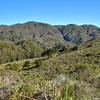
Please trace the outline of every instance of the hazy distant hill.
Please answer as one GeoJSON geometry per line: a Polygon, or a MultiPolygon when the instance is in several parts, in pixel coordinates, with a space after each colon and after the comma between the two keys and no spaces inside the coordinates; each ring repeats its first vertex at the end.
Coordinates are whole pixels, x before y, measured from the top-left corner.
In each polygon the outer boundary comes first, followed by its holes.
{"type": "Polygon", "coordinates": [[[80,26],[72,24],[64,26],[61,25],[59,26],[54,26],[58,29],[59,33],[60,31],[63,36],[64,40],[75,43],[76,44],[86,41],[90,39],[92,39],[96,37],[99,37],[100,35],[100,28],[97,27],[92,25],[84,25],[80,26]]]}
{"type": "Polygon", "coordinates": [[[36,42],[38,44],[43,46],[44,47],[52,47],[56,45],[60,45],[65,43],[64,39],[63,41],[63,37],[60,33],[55,27],[48,24],[41,23],[31,22],[27,22],[29,23],[22,24],[18,24],[10,26],[0,26],[0,39],[6,41],[18,42],[24,40],[32,40],[36,42]]]}
{"type": "Polygon", "coordinates": [[[100,28],[97,27],[92,25],[84,25],[80,26],[72,24],[68,25],[63,25],[55,26],[43,23],[35,22],[26,22],[28,23],[21,24],[17,24],[9,26],[5,25],[1,25],[0,28],[0,40],[7,41],[18,42],[24,40],[32,40],[36,43],[43,47],[51,47],[63,45],[66,44],[64,45],[68,44],[69,46],[69,42],[75,43],[75,44],[83,42],[96,37],[100,36],[100,28]]]}

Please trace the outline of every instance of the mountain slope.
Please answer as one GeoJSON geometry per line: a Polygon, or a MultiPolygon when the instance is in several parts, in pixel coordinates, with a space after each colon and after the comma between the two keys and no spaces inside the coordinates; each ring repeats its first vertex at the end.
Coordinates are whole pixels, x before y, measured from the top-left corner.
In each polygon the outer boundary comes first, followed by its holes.
{"type": "Polygon", "coordinates": [[[8,62],[18,61],[18,60],[31,58],[40,57],[42,53],[42,48],[41,48],[37,45],[34,43],[32,42],[34,41],[30,41],[26,40],[28,41],[23,41],[16,44],[9,42],[10,43],[0,41],[0,64],[8,62]]]}
{"type": "Polygon", "coordinates": [[[73,45],[70,43],[78,44],[82,42],[87,41],[93,38],[98,37],[100,36],[100,28],[97,27],[92,25],[84,25],[80,26],[72,24],[68,25],[61,25],[55,26],[43,23],[35,22],[26,22],[28,23],[21,24],[17,24],[9,26],[3,25],[0,26],[0,40],[7,41],[17,42],[25,40],[30,40],[35,41],[33,42],[39,45],[44,48],[53,47],[57,47],[55,46],[60,47],[62,45],[73,45]]]}
{"type": "Polygon", "coordinates": [[[55,26],[58,30],[58,31],[62,33],[60,34],[62,34],[64,39],[67,41],[73,42],[73,43],[77,44],[82,42],[87,41],[90,39],[92,39],[96,37],[100,37],[100,28],[97,27],[92,25],[84,25],[80,26],[72,24],[64,26],[59,25],[61,26],[55,26]]]}
{"type": "MultiPolygon", "coordinates": [[[[24,61],[16,62],[18,66],[19,69],[15,70],[14,71],[9,69],[9,65],[8,68],[8,70],[5,69],[8,64],[1,65],[0,74],[1,72],[0,85],[0,97],[5,96],[5,100],[9,94],[9,96],[10,100],[14,97],[20,100],[20,96],[24,96],[34,98],[38,98],[38,95],[41,99],[46,97],[46,95],[49,100],[53,98],[53,99],[57,100],[58,96],[60,99],[61,100],[63,92],[64,84],[68,85],[66,91],[68,96],[74,100],[99,100],[100,98],[100,38],[96,38],[88,41],[69,49],[67,52],[59,52],[50,57],[45,57],[41,58],[42,60],[42,64],[40,67],[36,68],[34,62],[38,59],[35,59],[27,60],[31,62],[31,64],[28,70],[21,70],[23,67],[24,61]],[[68,82],[66,84],[65,80],[65,77],[68,82]],[[44,94],[42,95],[41,96],[41,91],[44,94]],[[77,49],[74,48],[78,47],[77,48],[77,49]],[[4,86],[3,88],[1,87],[4,86]],[[3,82],[4,80],[4,84],[3,82]]],[[[14,61],[13,63],[9,63],[13,65],[14,61]]]]}
{"type": "Polygon", "coordinates": [[[4,41],[8,41],[17,42],[24,40],[32,40],[36,43],[44,47],[52,47],[58,45],[62,45],[66,42],[63,39],[62,34],[61,36],[60,32],[58,32],[56,28],[48,24],[33,22],[27,22],[29,23],[22,24],[18,24],[10,26],[0,26],[0,39],[4,41]]]}

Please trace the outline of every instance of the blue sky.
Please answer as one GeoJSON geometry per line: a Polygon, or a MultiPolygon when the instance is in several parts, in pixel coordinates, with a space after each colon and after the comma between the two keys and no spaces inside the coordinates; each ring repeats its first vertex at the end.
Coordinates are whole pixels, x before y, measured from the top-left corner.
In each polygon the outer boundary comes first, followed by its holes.
{"type": "Polygon", "coordinates": [[[100,0],[0,0],[0,24],[5,24],[9,25],[17,23],[23,23],[29,21],[35,21],[47,23],[55,25],[62,24],[66,25],[67,24],[76,24],[80,25],[85,24],[93,24],[99,26],[100,26],[100,0]]]}

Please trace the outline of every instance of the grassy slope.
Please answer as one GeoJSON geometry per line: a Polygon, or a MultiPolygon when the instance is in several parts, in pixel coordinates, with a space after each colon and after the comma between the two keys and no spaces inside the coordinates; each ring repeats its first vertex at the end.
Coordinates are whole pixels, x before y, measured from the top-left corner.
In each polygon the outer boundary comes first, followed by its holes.
{"type": "MultiPolygon", "coordinates": [[[[5,74],[0,76],[2,77],[5,76],[5,82],[6,84],[9,79],[10,81],[7,85],[3,85],[5,86],[4,89],[9,88],[16,87],[19,83],[20,85],[19,87],[23,90],[20,90],[19,94],[21,93],[24,95],[30,96],[31,97],[30,91],[34,93],[33,94],[41,90],[44,90],[45,84],[47,84],[51,83],[55,81],[56,83],[58,80],[62,80],[66,75],[69,83],[68,94],[70,96],[74,99],[73,100],[95,100],[96,98],[100,99],[99,93],[100,91],[100,83],[99,85],[100,79],[100,38],[98,38],[78,45],[78,50],[74,51],[71,51],[66,53],[62,53],[54,54],[53,57],[49,58],[49,59],[45,57],[41,58],[43,59],[43,63],[41,67],[39,68],[35,68],[30,70],[20,71],[15,71],[7,70],[5,72],[5,67],[3,67],[7,64],[1,65],[0,64],[1,74],[3,71],[1,70],[4,70],[4,73],[5,74]],[[28,86],[28,93],[26,93],[27,88],[25,88],[26,86],[25,87],[26,83],[28,86]],[[61,75],[61,77],[58,76],[61,75]],[[64,73],[64,77],[63,75],[64,73]],[[12,85],[13,84],[15,85],[12,85]]],[[[47,87],[47,95],[51,96],[49,97],[53,97],[57,98],[57,96],[52,94],[54,93],[50,91],[47,87]],[[49,91],[50,93],[50,94],[48,93],[49,91]]],[[[17,62],[14,63],[17,63],[19,66],[19,70],[22,69],[22,66],[25,61],[21,61],[17,62]]],[[[35,60],[36,59],[31,59],[30,62],[31,62],[31,66],[35,66],[34,62],[35,60]]],[[[1,86],[4,84],[1,77],[0,82],[1,86]]],[[[2,88],[0,92],[2,95],[2,88]]],[[[59,81],[58,84],[60,85],[59,81]]],[[[64,82],[63,80],[62,84],[64,82]]],[[[59,88],[58,89],[59,91],[59,88]]]]}

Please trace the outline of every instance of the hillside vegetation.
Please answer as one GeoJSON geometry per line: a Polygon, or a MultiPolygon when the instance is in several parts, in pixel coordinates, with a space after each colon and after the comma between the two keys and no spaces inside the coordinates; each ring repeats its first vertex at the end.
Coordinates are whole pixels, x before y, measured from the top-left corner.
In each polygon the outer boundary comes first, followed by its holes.
{"type": "Polygon", "coordinates": [[[0,41],[0,64],[8,62],[18,61],[18,60],[31,58],[40,57],[42,53],[42,48],[41,48],[37,45],[32,42],[34,41],[23,41],[16,44],[9,42],[10,43],[0,41]]]}
{"type": "MultiPolygon", "coordinates": [[[[0,96],[1,100],[23,100],[30,99],[47,100],[99,100],[100,98],[100,38],[97,38],[90,40],[87,42],[82,43],[70,48],[66,47],[59,49],[53,50],[55,49],[48,50],[43,53],[42,57],[38,58],[23,60],[17,61],[19,62],[14,62],[0,65],[0,92],[0,96]]],[[[21,49],[23,48],[25,49],[27,43],[18,43],[20,44],[15,44],[18,45],[21,49]]]]}

